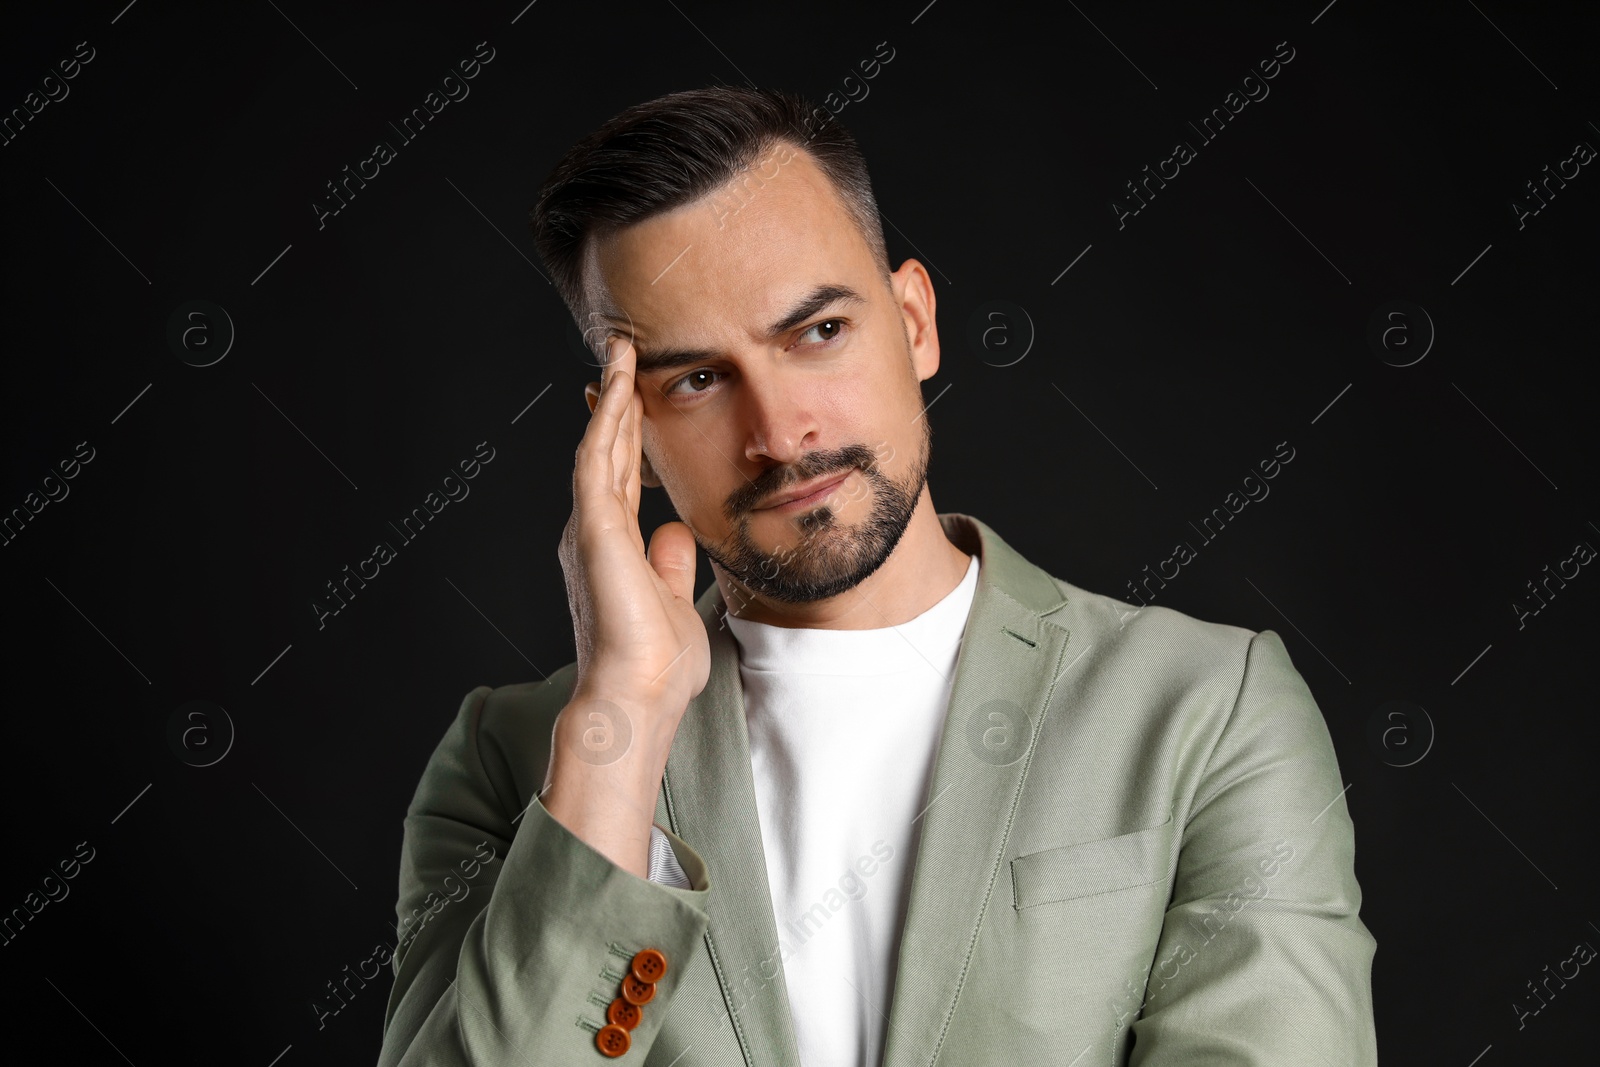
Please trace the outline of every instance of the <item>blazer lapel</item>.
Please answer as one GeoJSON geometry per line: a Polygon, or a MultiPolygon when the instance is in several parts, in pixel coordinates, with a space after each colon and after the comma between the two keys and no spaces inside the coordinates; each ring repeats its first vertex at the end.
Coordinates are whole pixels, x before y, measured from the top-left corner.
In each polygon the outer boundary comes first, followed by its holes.
{"type": "Polygon", "coordinates": [[[703,857],[713,891],[708,895],[706,945],[747,1064],[800,1067],[798,1046],[794,1036],[756,804],[737,643],[721,617],[726,609],[718,586],[714,581],[696,602],[710,639],[711,665],[706,688],[687,706],[669,753],[658,802],[657,820],[668,826],[703,857]]]}
{"type": "Polygon", "coordinates": [[[921,828],[906,919],[901,938],[883,1062],[884,1067],[927,1067],[935,1062],[966,975],[974,937],[997,884],[1002,884],[1009,829],[1050,695],[1068,663],[1069,631],[1043,618],[1065,605],[1066,599],[1049,575],[1014,551],[986,525],[969,516],[953,513],[939,516],[950,540],[980,558],[979,581],[965,629],[921,828]]]}
{"type": "MultiPolygon", "coordinates": [[[[1043,618],[1066,603],[1052,579],[1005,544],[989,527],[971,516],[953,513],[938,516],[949,540],[981,560],[977,589],[969,612],[920,832],[888,1023],[884,1067],[932,1065],[965,977],[972,939],[1001,872],[1010,820],[1049,695],[1064,669],[1069,634],[1043,618]]],[[[710,639],[711,665],[707,686],[685,711],[667,759],[657,816],[705,859],[713,889],[708,899],[707,947],[747,1063],[799,1065],[756,806],[737,644],[721,619],[726,606],[714,581],[696,602],[710,639]]]]}

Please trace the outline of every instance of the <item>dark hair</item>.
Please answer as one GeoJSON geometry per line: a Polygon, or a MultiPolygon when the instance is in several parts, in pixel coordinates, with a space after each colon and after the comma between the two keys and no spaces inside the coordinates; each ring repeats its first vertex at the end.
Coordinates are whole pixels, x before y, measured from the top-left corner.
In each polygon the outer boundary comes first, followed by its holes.
{"type": "Polygon", "coordinates": [[[584,308],[582,269],[586,242],[593,236],[661,214],[713,192],[749,168],[781,142],[803,149],[832,182],[886,276],[890,270],[883,232],[865,161],[853,136],[826,110],[799,96],[779,90],[720,86],[671,93],[627,108],[570,148],[546,181],[530,213],[530,226],[538,252],[581,331],[584,308]]]}

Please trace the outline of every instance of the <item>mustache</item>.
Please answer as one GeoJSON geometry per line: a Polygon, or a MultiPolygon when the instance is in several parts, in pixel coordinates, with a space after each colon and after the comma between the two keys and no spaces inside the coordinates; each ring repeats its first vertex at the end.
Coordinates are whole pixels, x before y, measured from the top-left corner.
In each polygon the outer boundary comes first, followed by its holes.
{"type": "Polygon", "coordinates": [[[850,445],[834,451],[809,454],[804,462],[790,470],[778,468],[765,472],[736,491],[728,504],[729,520],[733,521],[755,509],[758,504],[772,495],[810,480],[856,469],[868,470],[876,467],[879,461],[879,453],[863,445],[850,445]]]}

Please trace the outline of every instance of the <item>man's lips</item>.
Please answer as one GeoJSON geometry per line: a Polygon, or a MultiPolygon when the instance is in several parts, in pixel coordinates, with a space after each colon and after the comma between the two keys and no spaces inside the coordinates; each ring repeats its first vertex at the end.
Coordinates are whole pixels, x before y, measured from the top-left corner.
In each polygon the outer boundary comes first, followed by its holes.
{"type": "Polygon", "coordinates": [[[849,470],[842,472],[836,472],[808,482],[786,492],[767,504],[761,506],[756,510],[777,510],[789,506],[804,506],[816,502],[813,497],[820,499],[849,476],[849,470]]]}

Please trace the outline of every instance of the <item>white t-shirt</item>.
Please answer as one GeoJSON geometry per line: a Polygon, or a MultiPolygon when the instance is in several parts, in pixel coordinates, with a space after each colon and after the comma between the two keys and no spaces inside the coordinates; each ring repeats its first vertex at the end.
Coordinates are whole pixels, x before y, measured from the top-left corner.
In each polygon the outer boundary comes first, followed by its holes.
{"type": "MultiPolygon", "coordinates": [[[[806,1067],[872,1067],[880,1063],[921,820],[951,691],[963,631],[976,589],[979,561],[974,555],[960,584],[926,612],[899,626],[859,631],[779,627],[729,616],[727,622],[738,645],[758,815],[791,1012],[801,1060],[806,1067]]],[[[689,885],[663,834],[652,828],[649,878],[682,888],[689,885]]]]}

